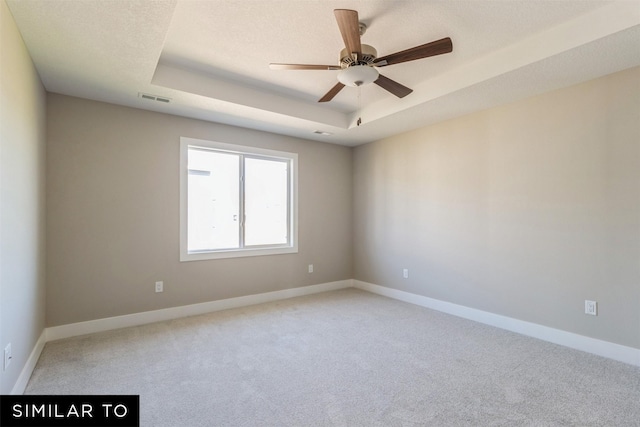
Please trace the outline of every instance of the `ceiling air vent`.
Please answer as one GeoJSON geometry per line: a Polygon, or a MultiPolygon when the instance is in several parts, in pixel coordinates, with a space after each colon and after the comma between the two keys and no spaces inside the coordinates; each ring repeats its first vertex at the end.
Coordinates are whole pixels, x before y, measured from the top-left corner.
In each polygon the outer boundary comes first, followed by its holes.
{"type": "Polygon", "coordinates": [[[144,99],[161,102],[164,103],[170,103],[171,99],[169,98],[153,95],[139,92],[139,97],[144,99]]]}

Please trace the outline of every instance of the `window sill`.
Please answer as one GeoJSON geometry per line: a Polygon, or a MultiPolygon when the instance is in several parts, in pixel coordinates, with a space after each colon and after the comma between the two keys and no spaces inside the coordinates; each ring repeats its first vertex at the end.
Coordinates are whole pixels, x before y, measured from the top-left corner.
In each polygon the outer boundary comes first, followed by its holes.
{"type": "Polygon", "coordinates": [[[278,248],[268,248],[244,249],[219,251],[203,252],[181,253],[180,258],[180,262],[196,261],[220,259],[236,258],[258,256],[276,255],[285,254],[297,253],[298,251],[297,247],[280,247],[278,248]]]}

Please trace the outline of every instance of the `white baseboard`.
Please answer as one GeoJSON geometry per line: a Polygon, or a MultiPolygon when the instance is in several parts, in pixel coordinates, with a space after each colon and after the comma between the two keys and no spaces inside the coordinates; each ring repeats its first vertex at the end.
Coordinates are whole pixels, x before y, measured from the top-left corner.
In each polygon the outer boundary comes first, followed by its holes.
{"type": "Polygon", "coordinates": [[[11,391],[11,394],[16,395],[23,394],[34,369],[46,342],[46,329],[43,330],[34,347],[14,386],[11,391]]]}
{"type": "Polygon", "coordinates": [[[354,282],[350,279],[339,281],[301,287],[202,303],[107,318],[52,327],[44,329],[32,351],[18,379],[12,389],[11,394],[23,394],[46,342],[76,336],[173,319],[246,306],[335,290],[352,287],[354,282]]]}
{"type": "Polygon", "coordinates": [[[447,302],[415,294],[356,280],[349,279],[339,281],[208,302],[126,315],[46,328],[40,336],[11,392],[13,394],[22,394],[26,387],[46,342],[81,335],[168,320],[258,304],[352,287],[450,314],[557,344],[605,357],[640,367],[640,349],[633,348],[572,333],[447,302]]]}
{"type": "Polygon", "coordinates": [[[407,292],[356,280],[352,280],[354,287],[384,296],[425,307],[489,325],[539,339],[633,365],[640,366],[640,349],[625,346],[537,324],[516,319],[472,308],[407,292]]]}
{"type": "Polygon", "coordinates": [[[352,287],[352,279],[276,291],[227,299],[150,311],[94,320],[46,328],[46,340],[51,341],[76,336],[133,326],[191,316],[279,300],[345,288],[352,287]]]}

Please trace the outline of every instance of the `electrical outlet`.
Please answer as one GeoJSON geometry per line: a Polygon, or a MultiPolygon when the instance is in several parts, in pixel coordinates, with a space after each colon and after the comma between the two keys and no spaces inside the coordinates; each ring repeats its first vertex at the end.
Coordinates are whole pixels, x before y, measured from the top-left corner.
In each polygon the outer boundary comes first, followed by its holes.
{"type": "Polygon", "coordinates": [[[597,316],[597,302],[595,301],[585,300],[585,314],[587,314],[597,316]]]}
{"type": "Polygon", "coordinates": [[[408,279],[409,277],[409,270],[405,268],[404,270],[403,268],[403,278],[408,279]]]}
{"type": "Polygon", "coordinates": [[[156,281],[155,284],[155,292],[158,293],[163,292],[163,281],[156,281]]]}
{"type": "Polygon", "coordinates": [[[8,367],[11,362],[12,358],[11,343],[8,343],[4,350],[4,359],[3,370],[7,370],[8,367]]]}
{"type": "Polygon", "coordinates": [[[313,264],[309,264],[308,267],[308,273],[313,273],[314,269],[314,268],[313,264]]]}

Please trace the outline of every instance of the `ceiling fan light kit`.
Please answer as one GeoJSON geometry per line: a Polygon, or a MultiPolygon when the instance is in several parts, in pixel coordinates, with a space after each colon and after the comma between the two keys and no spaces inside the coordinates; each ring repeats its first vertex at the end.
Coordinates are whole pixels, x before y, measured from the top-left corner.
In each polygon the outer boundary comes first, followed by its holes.
{"type": "Polygon", "coordinates": [[[360,39],[368,27],[359,22],[357,10],[335,9],[334,14],[346,48],[340,52],[340,65],[319,65],[270,63],[270,69],[283,70],[342,70],[337,74],[338,83],[327,92],[318,102],[327,102],[333,99],[345,86],[358,87],[368,84],[374,83],[396,96],[401,98],[411,93],[411,89],[380,74],[376,67],[382,67],[452,52],[452,42],[448,37],[378,58],[376,49],[366,44],[362,44],[360,39]]]}
{"type": "Polygon", "coordinates": [[[347,86],[356,87],[372,83],[378,79],[380,73],[374,68],[367,65],[354,65],[339,71],[337,78],[343,84],[347,86]]]}

